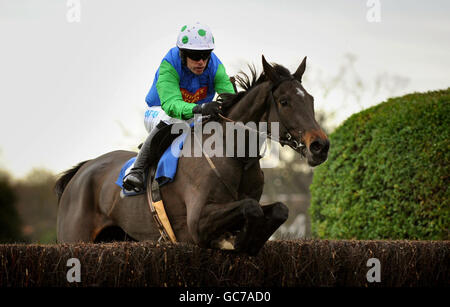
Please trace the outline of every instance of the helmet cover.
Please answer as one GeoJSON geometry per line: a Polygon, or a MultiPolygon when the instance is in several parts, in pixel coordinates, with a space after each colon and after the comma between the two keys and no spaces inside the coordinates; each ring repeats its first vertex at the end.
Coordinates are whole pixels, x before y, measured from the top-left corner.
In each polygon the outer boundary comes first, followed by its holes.
{"type": "Polygon", "coordinates": [[[184,25],[181,29],[178,35],[177,41],[177,45],[180,49],[199,50],[213,50],[215,46],[214,42],[214,38],[210,29],[207,25],[201,24],[199,22],[189,25],[184,25]]]}

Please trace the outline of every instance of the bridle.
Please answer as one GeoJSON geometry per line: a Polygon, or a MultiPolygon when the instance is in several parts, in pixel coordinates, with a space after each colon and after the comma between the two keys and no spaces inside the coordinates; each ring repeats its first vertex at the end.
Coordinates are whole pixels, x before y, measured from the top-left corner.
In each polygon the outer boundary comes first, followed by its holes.
{"type": "MultiPolygon", "coordinates": [[[[286,132],[283,139],[281,136],[278,142],[283,146],[287,145],[296,150],[303,147],[306,147],[300,138],[298,143],[298,141],[294,139],[289,131],[290,131],[283,122],[280,114],[278,105],[275,100],[274,95],[275,90],[285,81],[291,81],[296,80],[292,77],[282,78],[277,82],[272,85],[270,92],[270,98],[267,115],[267,121],[270,117],[271,107],[271,103],[275,104],[275,108],[277,116],[282,127],[286,132]]],[[[300,136],[302,135],[302,131],[299,131],[300,136]]],[[[302,153],[303,155],[303,150],[302,153]]]]}
{"type": "MultiPolygon", "coordinates": [[[[245,129],[256,133],[261,136],[266,137],[279,143],[283,146],[287,145],[296,150],[300,148],[306,149],[306,147],[302,140],[298,141],[294,139],[286,126],[281,119],[278,106],[275,100],[274,95],[275,90],[285,81],[291,81],[296,80],[292,77],[288,77],[286,78],[282,78],[275,83],[272,84],[267,101],[267,105],[266,118],[269,122],[272,104],[275,104],[275,108],[277,116],[282,127],[286,132],[283,137],[277,138],[272,135],[270,129],[268,133],[262,132],[242,124],[220,114],[219,113],[219,117],[226,121],[231,122],[245,129]]],[[[304,155],[304,149],[300,152],[304,155]]],[[[302,133],[300,130],[299,132],[300,136],[302,133]]],[[[270,127],[268,124],[268,130],[270,127]]]]}
{"type": "MultiPolygon", "coordinates": [[[[226,121],[231,122],[240,127],[258,134],[263,137],[266,137],[272,140],[279,142],[282,146],[287,145],[294,149],[302,148],[301,154],[305,156],[304,150],[306,147],[302,142],[298,142],[291,137],[293,136],[289,133],[289,129],[282,123],[278,108],[274,98],[273,93],[280,85],[282,83],[286,81],[291,81],[295,79],[293,77],[289,78],[284,78],[273,84],[270,90],[270,96],[268,100],[267,105],[268,111],[266,111],[267,122],[270,115],[272,103],[275,103],[275,108],[279,119],[282,126],[286,131],[285,138],[276,138],[270,133],[261,132],[256,129],[247,126],[240,122],[237,122],[219,113],[219,117],[226,121]]],[[[238,199],[238,191],[232,186],[228,184],[220,174],[212,160],[207,153],[203,151],[203,146],[194,133],[194,138],[197,143],[201,146],[203,153],[209,165],[218,178],[226,188],[235,201],[239,200],[238,199]]],[[[253,163],[259,160],[263,156],[258,155],[258,157],[252,158],[247,161],[243,161],[245,165],[243,169],[248,169],[253,163]]]]}

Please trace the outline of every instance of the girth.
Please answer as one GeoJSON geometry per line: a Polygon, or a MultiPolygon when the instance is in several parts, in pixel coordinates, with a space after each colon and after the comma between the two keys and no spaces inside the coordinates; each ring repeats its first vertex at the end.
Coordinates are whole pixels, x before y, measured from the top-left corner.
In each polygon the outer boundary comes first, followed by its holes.
{"type": "Polygon", "coordinates": [[[169,220],[166,213],[162,199],[160,194],[159,185],[155,178],[156,166],[152,166],[150,169],[148,178],[147,187],[147,199],[149,207],[155,222],[157,226],[161,236],[158,241],[162,241],[175,243],[177,242],[176,237],[172,228],[169,220]]]}

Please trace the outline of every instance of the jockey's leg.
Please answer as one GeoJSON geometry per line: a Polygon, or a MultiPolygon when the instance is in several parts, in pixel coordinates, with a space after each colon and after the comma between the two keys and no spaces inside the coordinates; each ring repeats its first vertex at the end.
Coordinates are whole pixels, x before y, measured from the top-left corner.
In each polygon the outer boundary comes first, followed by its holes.
{"type": "MultiPolygon", "coordinates": [[[[133,166],[123,180],[123,187],[128,190],[134,190],[138,192],[145,189],[144,175],[146,170],[154,161],[149,161],[149,159],[157,159],[151,156],[151,152],[150,150],[154,136],[164,127],[170,124],[184,122],[183,120],[176,119],[169,116],[162,110],[161,106],[152,106],[154,107],[149,107],[145,113],[144,124],[146,129],[149,133],[149,135],[139,151],[137,158],[133,166]]],[[[155,144],[152,146],[157,146],[160,144],[155,144]]]]}
{"type": "Polygon", "coordinates": [[[151,132],[143,144],[138,154],[133,166],[123,180],[123,187],[128,190],[141,191],[145,189],[144,174],[145,171],[151,163],[155,162],[150,160],[150,150],[154,136],[164,127],[168,125],[161,121],[151,132]]]}

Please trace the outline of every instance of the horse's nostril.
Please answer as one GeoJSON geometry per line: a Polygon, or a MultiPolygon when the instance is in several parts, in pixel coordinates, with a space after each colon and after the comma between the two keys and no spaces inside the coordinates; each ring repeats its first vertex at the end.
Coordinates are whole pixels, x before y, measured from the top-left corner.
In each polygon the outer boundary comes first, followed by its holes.
{"type": "Polygon", "coordinates": [[[322,148],[323,147],[319,141],[315,141],[310,144],[310,150],[313,154],[317,154],[321,152],[322,148]]]}
{"type": "Polygon", "coordinates": [[[309,148],[312,153],[315,154],[327,153],[329,149],[329,144],[330,144],[328,140],[316,140],[310,144],[310,148],[309,148]]]}

